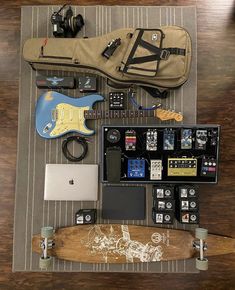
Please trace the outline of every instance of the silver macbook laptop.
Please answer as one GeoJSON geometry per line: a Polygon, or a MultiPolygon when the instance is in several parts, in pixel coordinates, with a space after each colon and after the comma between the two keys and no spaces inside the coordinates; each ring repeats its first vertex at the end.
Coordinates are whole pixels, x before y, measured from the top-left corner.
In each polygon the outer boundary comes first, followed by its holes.
{"type": "Polygon", "coordinates": [[[45,176],[44,199],[47,200],[57,200],[80,201],[96,201],[98,196],[98,165],[80,164],[46,164],[45,176]]]}

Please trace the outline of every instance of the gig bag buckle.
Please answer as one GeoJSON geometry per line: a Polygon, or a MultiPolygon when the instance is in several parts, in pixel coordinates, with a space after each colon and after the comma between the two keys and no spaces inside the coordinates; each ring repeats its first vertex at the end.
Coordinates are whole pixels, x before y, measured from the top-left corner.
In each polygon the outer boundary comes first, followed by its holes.
{"type": "Polygon", "coordinates": [[[111,57],[117,48],[117,47],[121,45],[121,39],[119,38],[117,39],[114,40],[114,39],[110,42],[109,42],[107,46],[102,53],[102,57],[103,56],[108,59],[111,57]]]}
{"type": "Polygon", "coordinates": [[[170,52],[167,50],[165,50],[163,49],[160,54],[160,59],[167,60],[169,58],[170,52]]]}

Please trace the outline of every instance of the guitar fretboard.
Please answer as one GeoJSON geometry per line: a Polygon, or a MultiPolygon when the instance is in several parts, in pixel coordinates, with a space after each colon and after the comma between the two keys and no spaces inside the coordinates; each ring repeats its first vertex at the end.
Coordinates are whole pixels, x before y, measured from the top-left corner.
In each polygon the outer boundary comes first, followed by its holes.
{"type": "Polygon", "coordinates": [[[130,110],[109,110],[105,111],[95,110],[86,110],[85,109],[84,114],[85,119],[103,119],[107,118],[111,119],[118,118],[129,118],[148,117],[154,117],[154,110],[134,110],[136,111],[130,110]]]}

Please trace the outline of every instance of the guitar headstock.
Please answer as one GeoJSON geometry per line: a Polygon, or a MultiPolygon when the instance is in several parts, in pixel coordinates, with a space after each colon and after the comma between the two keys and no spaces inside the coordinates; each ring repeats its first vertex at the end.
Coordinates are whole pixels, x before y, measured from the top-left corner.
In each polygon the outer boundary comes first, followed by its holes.
{"type": "Polygon", "coordinates": [[[172,111],[161,109],[156,109],[154,113],[154,116],[158,118],[162,121],[170,120],[174,120],[178,122],[181,122],[183,119],[183,115],[181,113],[177,113],[172,111]]]}

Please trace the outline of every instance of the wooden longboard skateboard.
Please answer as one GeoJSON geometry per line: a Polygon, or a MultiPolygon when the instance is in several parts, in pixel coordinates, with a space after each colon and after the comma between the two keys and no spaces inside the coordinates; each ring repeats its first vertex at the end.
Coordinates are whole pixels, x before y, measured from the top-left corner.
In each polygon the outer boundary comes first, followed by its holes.
{"type": "MultiPolygon", "coordinates": [[[[163,228],[141,226],[113,224],[99,224],[95,225],[83,225],[56,229],[55,234],[52,227],[42,228],[41,234],[33,236],[32,243],[32,248],[34,252],[41,253],[43,250],[43,255],[40,260],[41,268],[49,266],[49,262],[45,262],[52,256],[65,260],[89,263],[122,263],[153,262],[186,259],[196,257],[200,251],[200,258],[197,259],[199,264],[207,261],[203,256],[205,249],[207,256],[235,253],[235,239],[222,236],[207,234],[207,230],[198,228],[196,231],[196,239],[193,233],[188,231],[163,228]],[[202,241],[206,238],[206,243],[202,241]]],[[[205,270],[208,266],[202,265],[200,270],[205,270]]]]}

